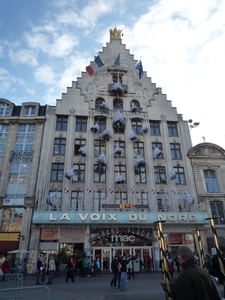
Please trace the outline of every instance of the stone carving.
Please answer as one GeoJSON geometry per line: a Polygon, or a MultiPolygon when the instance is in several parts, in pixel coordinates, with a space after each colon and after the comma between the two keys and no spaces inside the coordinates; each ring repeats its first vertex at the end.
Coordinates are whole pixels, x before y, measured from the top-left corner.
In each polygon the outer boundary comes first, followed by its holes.
{"type": "Polygon", "coordinates": [[[121,29],[117,29],[116,27],[113,29],[111,29],[109,30],[110,34],[110,38],[119,39],[121,39],[121,35],[122,31],[121,29]]]}
{"type": "Polygon", "coordinates": [[[216,149],[212,147],[208,146],[204,147],[200,147],[202,148],[198,149],[193,153],[192,154],[192,155],[199,156],[207,156],[211,155],[216,156],[221,156],[221,153],[216,149]]]}

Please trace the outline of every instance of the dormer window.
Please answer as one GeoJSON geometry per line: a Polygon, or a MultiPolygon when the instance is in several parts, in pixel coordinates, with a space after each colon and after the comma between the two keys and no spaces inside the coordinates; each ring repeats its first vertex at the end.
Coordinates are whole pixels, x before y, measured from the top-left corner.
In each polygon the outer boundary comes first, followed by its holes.
{"type": "Polygon", "coordinates": [[[0,102],[0,117],[2,117],[9,116],[10,108],[11,107],[7,104],[2,102],[0,102]]]}
{"type": "Polygon", "coordinates": [[[25,106],[24,111],[24,116],[27,117],[34,117],[36,113],[36,106],[25,106]]]}

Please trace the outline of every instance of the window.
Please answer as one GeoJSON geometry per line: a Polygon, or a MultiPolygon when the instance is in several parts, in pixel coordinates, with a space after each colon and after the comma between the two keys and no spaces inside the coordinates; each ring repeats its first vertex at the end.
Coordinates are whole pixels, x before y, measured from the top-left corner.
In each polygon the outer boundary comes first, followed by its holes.
{"type": "Polygon", "coordinates": [[[56,130],[61,131],[67,131],[67,128],[68,116],[57,116],[56,129],[56,130]]]}
{"type": "Polygon", "coordinates": [[[212,216],[213,217],[219,217],[219,218],[214,220],[215,222],[215,224],[222,224],[220,223],[225,221],[223,221],[225,218],[224,209],[222,201],[210,201],[210,205],[212,216]]]}
{"type": "Polygon", "coordinates": [[[24,116],[27,117],[31,117],[35,116],[36,110],[36,106],[25,106],[24,111],[24,116]]]}
{"type": "Polygon", "coordinates": [[[8,129],[9,127],[8,125],[4,125],[0,124],[0,169],[1,167],[2,161],[4,153],[6,142],[7,137],[8,133],[8,129]]]}
{"type": "Polygon", "coordinates": [[[121,85],[123,83],[122,79],[122,75],[120,73],[118,76],[118,73],[114,73],[116,74],[112,74],[112,79],[113,83],[117,83],[119,81],[121,85]]]}
{"type": "Polygon", "coordinates": [[[134,157],[137,158],[139,156],[140,156],[144,158],[144,143],[142,142],[134,141],[133,144],[134,157]]]}
{"type": "Polygon", "coordinates": [[[216,176],[216,174],[214,170],[204,170],[203,173],[204,171],[204,175],[206,186],[207,192],[212,193],[218,193],[220,192],[217,179],[216,176]]]}
{"type": "Polygon", "coordinates": [[[150,121],[150,129],[151,135],[159,136],[161,135],[160,128],[160,122],[156,121],[150,121]]]}
{"type": "Polygon", "coordinates": [[[0,117],[2,117],[9,116],[10,108],[11,107],[7,104],[2,102],[0,102],[0,117]]]}
{"type": "Polygon", "coordinates": [[[118,176],[119,173],[125,180],[126,182],[126,166],[124,165],[115,165],[114,167],[115,175],[115,179],[117,175],[118,176]]]}
{"type": "Polygon", "coordinates": [[[115,194],[115,199],[117,204],[127,204],[128,202],[127,196],[127,192],[120,191],[116,191],[115,194]]]}
{"type": "Polygon", "coordinates": [[[63,180],[64,172],[64,164],[62,163],[54,163],[52,164],[51,175],[51,180],[54,181],[61,181],[63,180]]]}
{"type": "Polygon", "coordinates": [[[133,119],[131,123],[132,125],[132,131],[136,134],[142,134],[142,123],[140,119],[133,119]]]}
{"type": "Polygon", "coordinates": [[[139,167],[135,169],[135,182],[138,183],[145,183],[147,182],[146,175],[146,168],[145,166],[143,167],[139,167]]]}
{"type": "Polygon", "coordinates": [[[159,153],[159,151],[155,148],[157,148],[161,151],[163,151],[162,144],[163,143],[154,143],[156,142],[152,143],[152,152],[153,158],[161,159],[165,158],[163,156],[163,152],[161,152],[159,153]],[[159,154],[157,154],[158,152],[159,154]]]}
{"type": "Polygon", "coordinates": [[[165,167],[157,166],[155,168],[154,166],[155,179],[155,183],[166,183],[166,178],[165,167]]]}
{"type": "Polygon", "coordinates": [[[113,104],[113,110],[123,110],[123,104],[122,100],[118,99],[120,98],[115,98],[117,99],[114,99],[113,104]]]}
{"type": "Polygon", "coordinates": [[[9,180],[7,186],[6,192],[9,198],[13,197],[18,199],[16,200],[18,204],[23,204],[23,201],[26,193],[29,176],[30,167],[30,163],[25,161],[23,162],[12,162],[9,176],[9,180]]]}
{"type": "Polygon", "coordinates": [[[137,202],[137,204],[148,204],[148,193],[146,192],[136,192],[137,202]]]}
{"type": "Polygon", "coordinates": [[[75,155],[79,155],[78,150],[82,147],[86,145],[86,140],[84,139],[75,139],[74,154],[75,155]]]}
{"type": "Polygon", "coordinates": [[[105,182],[106,180],[106,166],[99,164],[95,164],[94,167],[94,181],[97,182],[105,182]]]}
{"type": "Polygon", "coordinates": [[[131,111],[135,112],[139,112],[141,110],[139,102],[135,100],[132,100],[130,103],[130,107],[131,111]]]}
{"type": "Polygon", "coordinates": [[[1,231],[8,232],[21,232],[22,230],[22,224],[24,208],[20,208],[16,207],[12,208],[11,207],[7,208],[4,208],[3,211],[3,215],[1,227],[1,231]]]}
{"type": "Polygon", "coordinates": [[[125,142],[123,141],[114,141],[114,151],[116,147],[120,149],[121,150],[121,154],[118,156],[123,157],[125,157],[125,142]]]}
{"type": "Polygon", "coordinates": [[[52,207],[53,209],[57,209],[57,210],[61,208],[62,192],[60,191],[50,191],[49,194],[47,201],[48,205],[52,207]]]}
{"type": "Polygon", "coordinates": [[[178,184],[186,184],[186,181],[184,172],[184,168],[182,167],[174,167],[173,170],[176,174],[175,183],[178,184]]]}
{"type": "Polygon", "coordinates": [[[76,117],[76,132],[86,132],[87,130],[87,117],[76,117]]]}
{"type": "Polygon", "coordinates": [[[76,164],[73,166],[74,172],[74,174],[72,180],[78,182],[84,182],[85,180],[85,164],[76,164]]]}
{"type": "Polygon", "coordinates": [[[180,144],[172,143],[170,145],[172,159],[181,159],[182,157],[181,158],[181,153],[180,144]]]}
{"type": "Polygon", "coordinates": [[[95,125],[97,122],[100,128],[100,132],[102,133],[106,128],[106,118],[104,117],[102,117],[98,116],[100,117],[95,117],[95,125]]]}
{"type": "Polygon", "coordinates": [[[83,211],[84,205],[84,192],[82,191],[73,191],[71,197],[71,210],[82,211],[83,211]]]}
{"type": "Polygon", "coordinates": [[[106,144],[105,140],[95,140],[94,143],[94,156],[99,156],[101,154],[106,154],[106,144]]]}
{"type": "Polygon", "coordinates": [[[177,125],[177,123],[173,122],[167,122],[168,130],[168,135],[171,136],[178,136],[177,125]]]}
{"type": "Polygon", "coordinates": [[[30,124],[32,125],[19,125],[18,128],[16,139],[16,143],[14,147],[14,150],[20,150],[18,151],[24,150],[28,150],[26,151],[33,150],[33,146],[35,135],[36,125],[34,124],[30,124]]]}
{"type": "Polygon", "coordinates": [[[95,101],[95,108],[98,109],[99,108],[99,104],[100,106],[104,101],[105,100],[101,98],[97,98],[95,101]]]}
{"type": "Polygon", "coordinates": [[[101,191],[94,191],[93,195],[94,197],[94,210],[96,211],[100,211],[101,209],[102,204],[105,203],[106,193],[101,191]]]}
{"type": "Polygon", "coordinates": [[[54,147],[53,154],[57,154],[58,156],[58,154],[65,155],[66,145],[66,139],[64,138],[55,138],[54,143],[54,147]]]}
{"type": "Polygon", "coordinates": [[[168,198],[168,194],[162,193],[157,193],[157,199],[158,207],[158,211],[164,211],[162,212],[170,211],[170,208],[168,198]]]}

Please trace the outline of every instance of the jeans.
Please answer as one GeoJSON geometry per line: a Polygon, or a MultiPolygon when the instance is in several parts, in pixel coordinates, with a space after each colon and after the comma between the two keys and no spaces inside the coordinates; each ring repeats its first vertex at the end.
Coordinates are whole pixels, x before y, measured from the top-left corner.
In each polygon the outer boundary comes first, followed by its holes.
{"type": "Polygon", "coordinates": [[[121,272],[121,276],[120,287],[121,290],[127,290],[127,273],[125,272],[121,272]]]}
{"type": "Polygon", "coordinates": [[[48,280],[48,284],[49,282],[51,285],[53,276],[53,271],[51,270],[49,270],[48,280]]]}

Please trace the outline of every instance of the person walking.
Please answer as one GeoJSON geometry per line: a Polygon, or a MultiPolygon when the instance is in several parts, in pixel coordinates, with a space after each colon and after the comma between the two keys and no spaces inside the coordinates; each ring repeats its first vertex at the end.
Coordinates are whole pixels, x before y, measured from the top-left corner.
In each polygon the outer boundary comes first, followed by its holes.
{"type": "Polygon", "coordinates": [[[67,265],[65,269],[65,272],[67,269],[67,273],[66,280],[64,281],[68,282],[69,277],[73,283],[74,282],[74,278],[73,265],[73,260],[74,259],[70,258],[69,257],[67,265]]]}
{"type": "Polygon", "coordinates": [[[44,284],[45,280],[45,274],[46,276],[48,266],[46,257],[42,260],[42,264],[41,279],[41,284],[44,284]]]}
{"type": "Polygon", "coordinates": [[[37,273],[36,280],[36,284],[40,284],[39,279],[40,278],[43,267],[42,264],[42,259],[43,258],[39,257],[37,263],[37,273]]]}
{"type": "Polygon", "coordinates": [[[5,276],[9,271],[9,263],[7,258],[5,258],[5,260],[2,264],[2,268],[3,278],[3,282],[5,282],[5,276]]]}
{"type": "Polygon", "coordinates": [[[174,263],[172,259],[170,258],[167,259],[168,264],[168,268],[171,278],[172,279],[173,279],[174,267],[174,263]]]}
{"type": "Polygon", "coordinates": [[[125,256],[123,256],[120,262],[121,266],[121,274],[120,289],[121,291],[126,290],[126,291],[128,290],[127,283],[127,265],[131,259],[131,258],[130,256],[128,260],[127,261],[125,256]]]}
{"type": "Polygon", "coordinates": [[[206,270],[202,269],[197,263],[194,257],[193,251],[188,245],[184,245],[179,247],[178,254],[183,272],[179,276],[177,281],[176,290],[176,300],[221,300],[216,287],[213,282],[211,277],[206,270]]]}
{"type": "Polygon", "coordinates": [[[53,258],[54,257],[50,257],[49,263],[48,266],[48,280],[47,284],[52,284],[53,274],[53,273],[55,270],[55,262],[53,258]]]}
{"type": "Polygon", "coordinates": [[[128,280],[131,279],[131,275],[132,276],[134,280],[135,278],[135,276],[133,270],[133,262],[130,257],[130,260],[128,264],[127,265],[127,269],[128,279],[127,277],[128,280]]]}
{"type": "Polygon", "coordinates": [[[111,288],[112,286],[116,287],[117,285],[117,281],[118,265],[118,258],[116,255],[112,261],[111,265],[111,269],[113,274],[113,277],[110,283],[111,288]]]}
{"type": "Polygon", "coordinates": [[[95,263],[96,265],[96,275],[99,274],[100,276],[101,277],[102,277],[101,273],[101,269],[100,260],[98,257],[95,263]]]}
{"type": "Polygon", "coordinates": [[[175,263],[177,270],[178,273],[180,273],[180,261],[178,256],[176,255],[175,259],[175,263]]]}
{"type": "Polygon", "coordinates": [[[148,255],[147,262],[148,272],[152,271],[152,258],[149,256],[148,255]]]}

